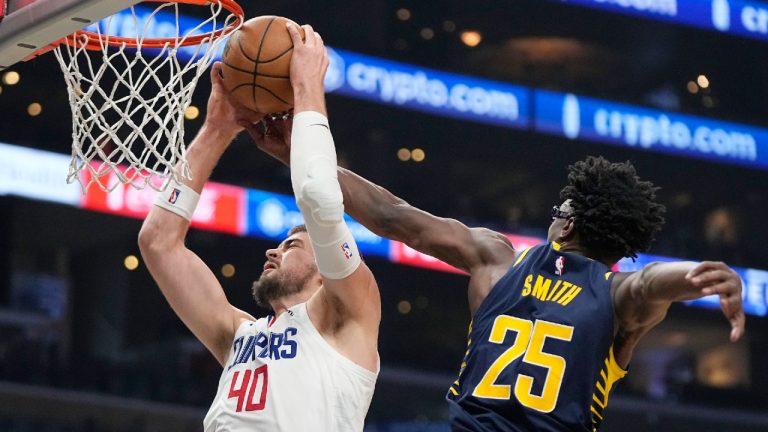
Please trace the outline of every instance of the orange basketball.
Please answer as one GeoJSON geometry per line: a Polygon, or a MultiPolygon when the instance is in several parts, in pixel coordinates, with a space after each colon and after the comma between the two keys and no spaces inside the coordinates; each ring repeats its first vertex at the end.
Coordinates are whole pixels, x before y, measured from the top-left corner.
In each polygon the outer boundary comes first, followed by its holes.
{"type": "MultiPolygon", "coordinates": [[[[285,24],[292,21],[284,17],[272,16],[261,16],[249,20],[229,38],[223,52],[222,61],[222,75],[225,86],[238,102],[250,109],[263,113],[272,113],[284,111],[293,106],[293,90],[290,82],[289,75],[293,44],[285,24]]],[[[304,31],[300,27],[300,32],[304,38],[304,31]]]]}

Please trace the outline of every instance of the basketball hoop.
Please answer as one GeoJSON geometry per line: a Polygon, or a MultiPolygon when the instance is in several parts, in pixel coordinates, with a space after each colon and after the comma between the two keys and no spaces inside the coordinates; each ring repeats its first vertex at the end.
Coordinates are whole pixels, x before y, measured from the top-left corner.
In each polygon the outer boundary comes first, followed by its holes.
{"type": "Polygon", "coordinates": [[[190,106],[195,86],[219,53],[225,38],[239,28],[243,21],[243,9],[233,0],[151,0],[143,2],[159,4],[153,8],[136,6],[100,21],[55,43],[55,53],[67,84],[73,119],[72,154],[67,183],[78,181],[85,192],[92,182],[107,192],[124,183],[141,190],[147,187],[162,191],[167,185],[167,176],[178,182],[191,178],[184,141],[185,110],[190,106]],[[180,5],[208,6],[211,16],[189,25],[190,18],[180,14],[180,5]],[[109,181],[110,173],[114,173],[120,182],[109,181]],[[155,37],[157,32],[169,33],[164,37],[155,37]]]}

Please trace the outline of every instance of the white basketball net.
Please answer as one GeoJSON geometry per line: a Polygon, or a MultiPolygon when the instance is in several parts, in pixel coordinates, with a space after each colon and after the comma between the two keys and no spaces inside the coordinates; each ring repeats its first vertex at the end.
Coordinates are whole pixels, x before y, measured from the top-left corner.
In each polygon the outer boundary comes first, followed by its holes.
{"type": "Polygon", "coordinates": [[[211,16],[192,29],[180,28],[179,3],[162,3],[154,9],[134,7],[88,28],[101,36],[101,50],[85,49],[86,36],[78,37],[84,42],[77,47],[63,44],[54,50],[67,84],[73,120],[72,158],[67,177],[68,184],[78,180],[85,193],[92,182],[106,191],[112,191],[122,183],[108,181],[112,171],[120,181],[139,189],[149,187],[162,191],[168,184],[164,179],[170,176],[177,182],[191,177],[184,141],[184,120],[198,79],[206,72],[217,55],[231,29],[215,37],[206,38],[201,45],[182,46],[188,37],[227,27],[237,19],[217,1],[213,0],[210,6],[211,16]],[[158,31],[161,37],[175,38],[160,49],[142,48],[142,42],[151,37],[158,37],[158,31]],[[137,48],[109,46],[108,39],[115,36],[135,38],[137,48]],[[175,25],[169,25],[168,14],[176,15],[175,25]]]}

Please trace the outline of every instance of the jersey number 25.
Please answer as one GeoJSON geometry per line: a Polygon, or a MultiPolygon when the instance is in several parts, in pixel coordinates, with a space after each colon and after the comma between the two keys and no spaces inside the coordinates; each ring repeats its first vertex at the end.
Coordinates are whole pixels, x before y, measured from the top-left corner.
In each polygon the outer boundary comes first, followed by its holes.
{"type": "Polygon", "coordinates": [[[514,344],[502,353],[493,363],[473,391],[473,396],[481,398],[500,399],[508,400],[511,396],[511,385],[496,384],[498,377],[507,366],[523,354],[522,362],[542,367],[548,370],[541,395],[537,396],[531,393],[534,377],[522,374],[518,374],[514,384],[514,393],[519,402],[528,408],[547,413],[553,411],[556,405],[566,366],[565,358],[542,351],[547,337],[566,341],[570,341],[573,334],[573,327],[541,320],[532,321],[506,315],[499,315],[495,320],[489,339],[491,343],[502,344],[509,330],[517,333],[514,344]]]}

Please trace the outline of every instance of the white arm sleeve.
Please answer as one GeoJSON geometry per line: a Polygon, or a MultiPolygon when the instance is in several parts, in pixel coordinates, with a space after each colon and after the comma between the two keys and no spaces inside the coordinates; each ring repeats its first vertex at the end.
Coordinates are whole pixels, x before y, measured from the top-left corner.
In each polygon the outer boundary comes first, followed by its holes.
{"type": "Polygon", "coordinates": [[[356,244],[344,220],[343,196],[337,177],[337,163],[335,147],[326,116],[317,112],[305,111],[296,114],[293,121],[290,161],[292,185],[297,204],[302,212],[315,255],[319,273],[330,279],[343,279],[355,271],[362,261],[356,244]]]}

